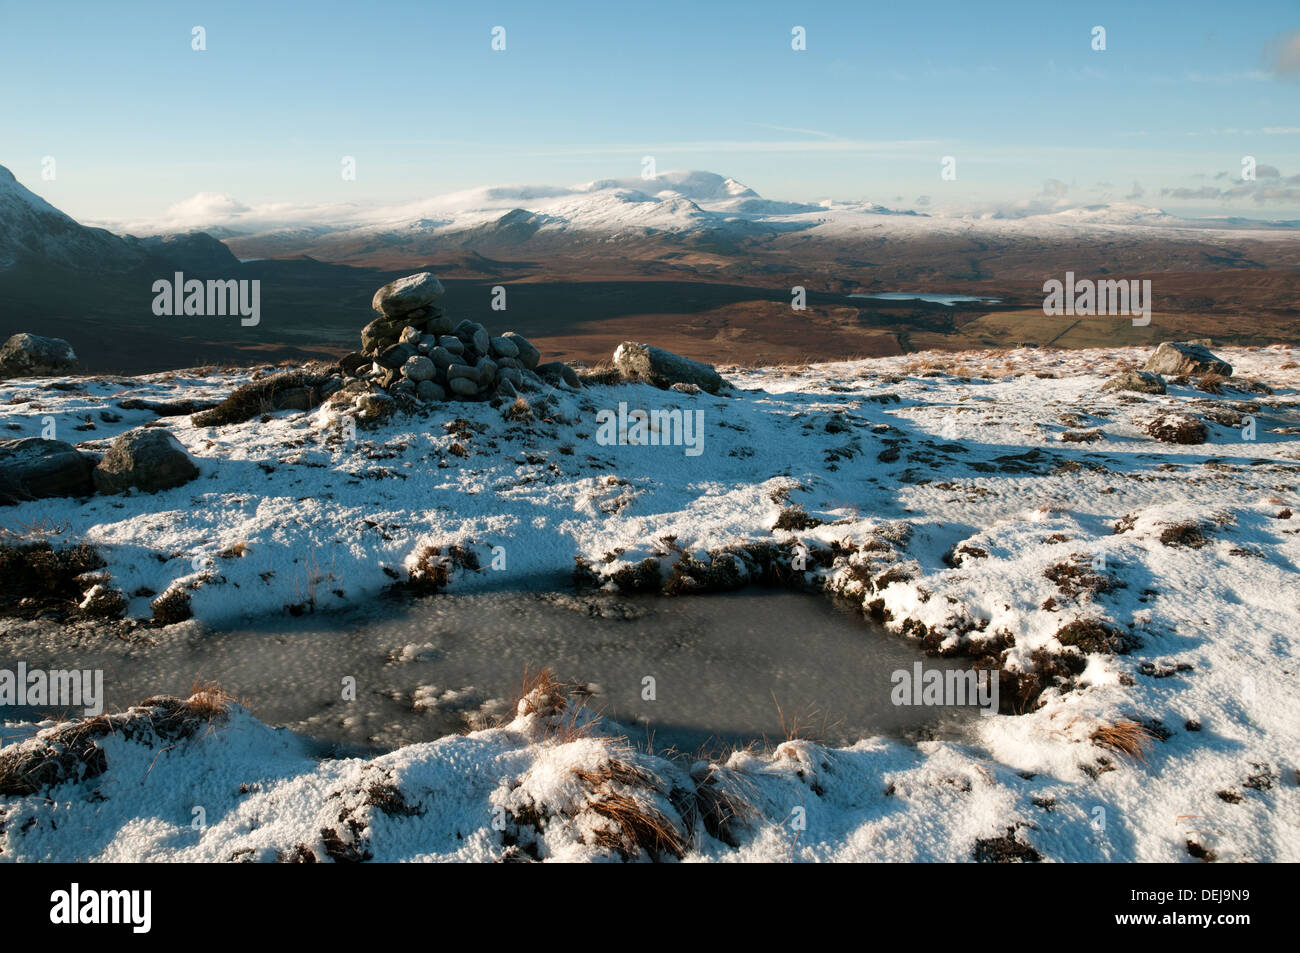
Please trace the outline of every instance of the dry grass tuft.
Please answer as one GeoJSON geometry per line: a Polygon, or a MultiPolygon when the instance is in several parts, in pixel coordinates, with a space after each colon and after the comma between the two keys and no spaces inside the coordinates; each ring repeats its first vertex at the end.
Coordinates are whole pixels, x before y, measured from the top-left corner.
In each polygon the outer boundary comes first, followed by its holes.
{"type": "Polygon", "coordinates": [[[1155,736],[1151,730],[1141,723],[1130,719],[1120,719],[1114,722],[1104,723],[1096,728],[1089,736],[1094,745],[1114,751],[1137,762],[1145,764],[1147,752],[1155,736]]]}
{"type": "Polygon", "coordinates": [[[1228,378],[1218,373],[1209,373],[1202,376],[1196,384],[1196,389],[1206,393],[1217,395],[1221,394],[1225,385],[1228,383],[1228,378]]]}

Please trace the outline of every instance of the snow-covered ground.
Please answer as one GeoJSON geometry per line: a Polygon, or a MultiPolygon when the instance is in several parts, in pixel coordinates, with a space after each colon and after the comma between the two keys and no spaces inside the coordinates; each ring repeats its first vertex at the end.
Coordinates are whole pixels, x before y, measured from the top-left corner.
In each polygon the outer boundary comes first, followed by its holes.
{"type": "MultiPolygon", "coordinates": [[[[488,404],[445,405],[350,438],[326,412],[290,413],[223,428],[194,428],[187,417],[160,418],[200,464],[199,480],[156,495],[34,501],[0,511],[0,527],[96,544],[126,594],[188,586],[196,616],[214,626],[310,604],[319,610],[373,597],[410,570],[429,546],[473,549],[481,568],[453,570],[450,591],[553,585],[581,560],[589,577],[626,579],[647,558],[666,579],[682,558],[747,572],[735,546],[808,554],[806,583],[854,597],[900,635],[999,665],[1009,676],[1057,671],[1031,713],[979,719],[968,743],[867,740],[841,750],[801,740],[691,766],[624,750],[599,727],[561,731],[534,711],[505,726],[403,748],[373,759],[315,760],[305,745],[242,712],[180,741],[106,736],[104,774],[0,802],[0,857],[8,859],[266,859],[296,855],[485,860],[522,853],[560,859],[616,858],[638,843],[700,859],[964,859],[1035,851],[1047,860],[1184,860],[1208,850],[1219,860],[1300,860],[1300,705],[1296,690],[1300,585],[1300,348],[1215,349],[1237,372],[1220,395],[1172,383],[1166,396],[1100,390],[1111,374],[1142,363],[1147,353],[1128,349],[930,354],[794,368],[723,369],[736,389],[719,398],[628,384],[529,395],[534,419],[515,420],[488,404]],[[626,408],[703,410],[702,453],[679,446],[608,446],[597,442],[597,413],[626,408]],[[1161,444],[1146,434],[1145,422],[1174,410],[1207,419],[1210,441],[1202,445],[1161,444]],[[1143,725],[1145,761],[1104,746],[1116,724],[1143,725]],[[707,821],[720,800],[740,817],[723,826],[707,821]],[[193,807],[204,807],[206,824],[192,829],[193,807]],[[666,823],[677,835],[645,834],[666,823]]],[[[249,376],[182,372],[137,379],[81,379],[68,391],[37,380],[0,382],[8,436],[35,436],[53,419],[60,439],[102,441],[156,417],[115,407],[126,396],[161,399],[220,397],[249,376]]],[[[129,612],[146,618],[150,599],[139,596],[129,612]]]]}

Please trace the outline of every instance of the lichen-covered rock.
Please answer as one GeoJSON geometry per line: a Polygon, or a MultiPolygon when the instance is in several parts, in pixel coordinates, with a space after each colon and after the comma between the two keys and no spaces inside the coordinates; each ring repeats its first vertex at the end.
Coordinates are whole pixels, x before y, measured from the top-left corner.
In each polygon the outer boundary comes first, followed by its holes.
{"type": "MultiPolygon", "coordinates": [[[[441,283],[432,273],[423,272],[398,279],[383,286],[375,294],[372,300],[372,308],[380,314],[391,317],[400,316],[432,306],[445,293],[441,283]]],[[[402,333],[399,327],[398,334],[402,333]]]]}
{"type": "Polygon", "coordinates": [[[624,342],[617,347],[612,358],[614,364],[624,378],[644,381],[666,390],[676,383],[694,384],[709,393],[716,394],[725,387],[725,382],[712,365],[690,359],[656,347],[633,342],[624,342]]]}
{"type": "Polygon", "coordinates": [[[0,349],[0,377],[60,376],[77,372],[77,358],[68,341],[26,333],[19,333],[11,336],[0,349]]]}
{"type": "Polygon", "coordinates": [[[96,460],[63,441],[33,437],[0,442],[0,505],[12,505],[26,500],[55,497],[83,497],[93,495],[95,488],[92,475],[96,460]]]}
{"type": "Polygon", "coordinates": [[[1233,372],[1232,366],[1216,356],[1200,343],[1186,342],[1182,343],[1162,342],[1146,363],[1145,370],[1169,376],[1189,375],[1198,376],[1212,373],[1230,377],[1233,372]]]}
{"type": "Polygon", "coordinates": [[[1101,389],[1109,392],[1128,391],[1152,394],[1166,394],[1166,386],[1160,375],[1149,371],[1127,371],[1108,380],[1101,389]]]}
{"type": "Polygon", "coordinates": [[[117,438],[93,472],[94,485],[100,493],[117,494],[132,489],[151,493],[180,486],[196,478],[200,472],[185,449],[171,433],[160,429],[136,429],[123,434],[117,438]]]}

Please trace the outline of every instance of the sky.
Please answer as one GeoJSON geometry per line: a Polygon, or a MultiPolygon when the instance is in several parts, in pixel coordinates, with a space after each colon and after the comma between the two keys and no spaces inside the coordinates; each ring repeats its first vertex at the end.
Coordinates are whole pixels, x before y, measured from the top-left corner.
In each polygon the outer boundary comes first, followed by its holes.
{"type": "Polygon", "coordinates": [[[198,193],[222,193],[241,203],[396,203],[489,184],[566,184],[639,175],[650,156],[657,170],[703,169],[731,176],[771,199],[859,201],[931,211],[1023,211],[1106,202],[1130,202],[1186,214],[1300,219],[1300,1],[1260,0],[1237,7],[1216,2],[921,2],[565,3],[319,2],[301,5],[230,2],[0,2],[0,162],[30,189],[83,222],[153,217],[198,193]],[[792,49],[794,27],[803,27],[807,49],[792,49]],[[1246,156],[1254,158],[1255,179],[1241,179],[1246,156]],[[342,175],[345,156],[355,160],[355,179],[342,175]],[[1105,28],[1105,50],[1093,49],[1098,26],[1105,28]],[[495,27],[504,28],[504,49],[493,49],[495,27]],[[942,178],[946,155],[956,178],[942,178]],[[206,49],[194,49],[199,26],[206,49]]]}

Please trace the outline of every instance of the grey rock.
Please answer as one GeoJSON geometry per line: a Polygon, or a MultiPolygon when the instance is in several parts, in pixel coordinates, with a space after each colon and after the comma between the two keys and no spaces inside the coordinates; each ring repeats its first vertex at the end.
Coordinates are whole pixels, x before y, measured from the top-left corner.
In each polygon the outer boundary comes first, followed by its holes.
{"type": "Polygon", "coordinates": [[[408,379],[417,383],[428,381],[432,381],[436,374],[436,367],[434,361],[427,357],[418,355],[410,358],[402,365],[402,374],[408,379]]]}
{"type": "Polygon", "coordinates": [[[458,355],[441,346],[437,346],[431,351],[430,356],[435,365],[440,368],[447,368],[454,364],[460,363],[458,355]]]}
{"type": "Polygon", "coordinates": [[[64,441],[32,437],[0,442],[0,505],[12,505],[26,500],[55,497],[90,496],[95,490],[92,474],[96,461],[64,441]]]}
{"type": "Polygon", "coordinates": [[[449,377],[448,384],[451,391],[456,394],[462,396],[473,396],[477,394],[479,389],[477,382],[477,376],[471,378],[459,377],[449,377]]]}
{"type": "Polygon", "coordinates": [[[363,369],[367,367],[372,363],[372,358],[360,352],[352,352],[340,359],[339,365],[344,374],[350,377],[355,377],[363,369]]]}
{"type": "Polygon", "coordinates": [[[447,397],[446,391],[440,386],[432,380],[422,380],[417,386],[417,395],[422,401],[429,402],[437,402],[445,400],[447,397]]]}
{"type": "Polygon", "coordinates": [[[417,348],[422,337],[422,333],[413,326],[408,325],[404,327],[399,338],[400,342],[410,345],[417,348]]]}
{"type": "Polygon", "coordinates": [[[1166,394],[1166,386],[1159,374],[1146,371],[1126,371],[1110,379],[1103,384],[1101,390],[1109,392],[1128,391],[1152,394],[1166,394]]]}
{"type": "Polygon", "coordinates": [[[401,343],[390,346],[382,351],[376,359],[376,363],[385,368],[394,369],[401,368],[416,353],[414,348],[407,344],[401,343]]]}
{"type": "Polygon", "coordinates": [[[659,348],[633,342],[622,342],[613,354],[613,364],[625,378],[645,381],[655,386],[665,389],[676,383],[694,384],[714,395],[727,385],[712,365],[690,359],[659,348]]]}
{"type": "Polygon", "coordinates": [[[525,368],[532,370],[538,366],[541,356],[540,351],[521,335],[511,331],[505,333],[501,336],[513,342],[517,350],[517,356],[525,368]]]}
{"type": "Polygon", "coordinates": [[[544,380],[554,383],[561,383],[568,387],[576,389],[581,387],[581,382],[575,370],[563,362],[555,361],[537,365],[535,369],[536,374],[544,380]]]}
{"type": "Polygon", "coordinates": [[[118,494],[132,488],[151,493],[180,486],[196,478],[200,472],[186,450],[174,436],[164,429],[142,429],[131,430],[118,437],[93,472],[93,478],[96,489],[104,494],[118,494]]]}
{"type": "Polygon", "coordinates": [[[439,337],[438,341],[438,345],[455,354],[462,354],[465,350],[465,344],[459,338],[449,334],[439,337]]]}
{"type": "Polygon", "coordinates": [[[521,371],[516,368],[503,367],[499,369],[499,376],[501,380],[510,382],[515,388],[519,388],[523,386],[523,375],[521,371]]]}
{"type": "Polygon", "coordinates": [[[453,364],[447,368],[447,374],[449,382],[459,379],[464,379],[472,381],[477,388],[480,375],[477,367],[460,364],[453,364]]]}
{"type": "Polygon", "coordinates": [[[77,372],[77,360],[70,343],[61,339],[44,337],[28,333],[19,333],[11,336],[0,349],[0,377],[60,376],[77,372]]]}
{"type": "Polygon", "coordinates": [[[1213,373],[1228,377],[1232,376],[1233,370],[1231,365],[1217,357],[1203,345],[1190,342],[1180,343],[1162,342],[1144,366],[1145,370],[1169,376],[1189,375],[1200,376],[1213,373]]]}
{"type": "Polygon", "coordinates": [[[380,317],[370,322],[361,331],[362,352],[368,355],[373,355],[385,348],[398,343],[406,324],[402,319],[393,319],[380,317]]]}
{"type": "Polygon", "coordinates": [[[489,342],[492,357],[517,358],[519,354],[518,346],[508,337],[502,335],[497,337],[491,337],[489,342]]]}
{"type": "Polygon", "coordinates": [[[472,347],[481,355],[486,355],[490,348],[490,338],[484,325],[466,320],[457,325],[453,332],[465,344],[472,347]]]}
{"type": "Polygon", "coordinates": [[[383,286],[375,294],[372,300],[372,309],[386,316],[398,316],[429,307],[443,295],[444,291],[442,284],[432,273],[424,272],[398,279],[383,286]]]}
{"type": "Polygon", "coordinates": [[[494,383],[498,369],[497,364],[487,357],[483,357],[477,361],[475,367],[478,372],[480,386],[487,387],[494,383]]]}
{"type": "Polygon", "coordinates": [[[510,380],[503,377],[497,387],[497,394],[508,399],[516,399],[519,395],[518,390],[510,380]]]}

